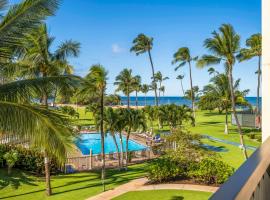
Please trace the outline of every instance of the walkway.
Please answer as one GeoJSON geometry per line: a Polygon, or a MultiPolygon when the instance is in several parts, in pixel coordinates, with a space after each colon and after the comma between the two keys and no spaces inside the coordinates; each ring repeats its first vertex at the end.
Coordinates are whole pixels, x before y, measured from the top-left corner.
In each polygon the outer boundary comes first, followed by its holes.
{"type": "Polygon", "coordinates": [[[179,190],[190,190],[199,191],[210,192],[214,193],[218,188],[218,187],[207,186],[201,185],[181,184],[162,184],[148,185],[144,185],[149,181],[145,178],[139,178],[141,179],[136,179],[120,186],[115,188],[115,189],[107,191],[103,193],[101,193],[93,197],[88,198],[87,200],[109,200],[113,198],[121,195],[127,192],[131,191],[152,190],[172,189],[179,190]]]}

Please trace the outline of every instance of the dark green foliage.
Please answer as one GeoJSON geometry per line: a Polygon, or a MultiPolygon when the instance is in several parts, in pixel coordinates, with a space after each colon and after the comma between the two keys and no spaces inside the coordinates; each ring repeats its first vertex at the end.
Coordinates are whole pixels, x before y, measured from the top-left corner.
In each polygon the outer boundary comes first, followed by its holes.
{"type": "MultiPolygon", "coordinates": [[[[0,165],[0,167],[2,167],[6,166],[6,162],[3,158],[4,154],[12,150],[16,151],[18,154],[18,159],[15,164],[14,168],[18,168],[19,169],[28,171],[32,173],[40,175],[44,174],[44,158],[43,154],[39,151],[34,149],[27,149],[22,147],[5,145],[0,145],[0,162],[3,161],[0,165]]],[[[51,172],[54,173],[59,173],[60,171],[59,165],[57,165],[55,159],[53,159],[52,158],[50,168],[51,166],[51,172]]]]}
{"type": "Polygon", "coordinates": [[[207,184],[221,184],[225,182],[234,172],[234,169],[230,166],[222,161],[217,159],[207,158],[205,158],[199,162],[194,162],[190,167],[188,174],[189,177],[194,179],[195,181],[207,184]]]}
{"type": "Polygon", "coordinates": [[[60,107],[60,111],[64,114],[66,114],[70,116],[78,119],[79,117],[79,113],[77,112],[76,111],[73,107],[69,106],[62,106],[64,107],[60,107]]]}

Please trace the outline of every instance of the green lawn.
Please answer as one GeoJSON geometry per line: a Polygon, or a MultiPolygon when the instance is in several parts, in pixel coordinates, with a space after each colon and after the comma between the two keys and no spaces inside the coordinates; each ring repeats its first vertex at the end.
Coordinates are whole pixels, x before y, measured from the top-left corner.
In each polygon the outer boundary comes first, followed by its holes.
{"type": "Polygon", "coordinates": [[[79,119],[77,120],[75,120],[75,124],[80,125],[94,125],[93,116],[94,115],[90,112],[85,113],[85,107],[78,107],[78,111],[77,111],[79,114],[79,119]]]}
{"type": "Polygon", "coordinates": [[[151,190],[149,191],[139,191],[129,192],[122,195],[112,199],[115,200],[155,200],[153,199],[160,200],[207,200],[211,195],[211,193],[205,192],[194,191],[180,190],[151,190]]]}
{"type": "MultiPolygon", "coordinates": [[[[66,175],[52,176],[52,183],[53,195],[49,198],[45,196],[44,188],[44,178],[39,178],[23,172],[18,170],[14,170],[11,176],[7,176],[6,170],[0,169],[0,199],[19,200],[38,200],[49,199],[56,200],[60,199],[69,200],[82,200],[95,195],[102,192],[102,187],[100,179],[100,172],[86,172],[66,175]]],[[[120,172],[117,170],[107,170],[107,189],[111,189],[119,185],[127,182],[131,180],[136,178],[143,177],[145,174],[144,170],[147,164],[142,164],[138,165],[134,165],[129,167],[129,171],[124,171],[120,172]]]]}

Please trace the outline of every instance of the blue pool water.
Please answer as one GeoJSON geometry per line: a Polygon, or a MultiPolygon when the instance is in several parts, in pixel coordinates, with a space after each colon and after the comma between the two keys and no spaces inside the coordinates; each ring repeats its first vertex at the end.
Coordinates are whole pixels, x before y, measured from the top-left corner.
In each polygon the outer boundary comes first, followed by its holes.
{"type": "MultiPolygon", "coordinates": [[[[76,146],[79,148],[83,155],[89,155],[91,148],[93,154],[100,154],[101,152],[101,137],[99,133],[93,133],[95,134],[90,133],[92,134],[81,134],[80,138],[75,142],[76,146]]],[[[117,152],[116,149],[112,136],[108,133],[105,138],[105,152],[106,154],[113,153],[117,152]]],[[[128,145],[129,151],[137,151],[147,149],[147,147],[134,141],[130,139],[129,140],[128,145]]],[[[120,141],[119,136],[117,133],[116,138],[119,149],[120,151],[120,141]]],[[[124,150],[125,152],[126,139],[127,138],[123,136],[123,140],[124,150]]]]}

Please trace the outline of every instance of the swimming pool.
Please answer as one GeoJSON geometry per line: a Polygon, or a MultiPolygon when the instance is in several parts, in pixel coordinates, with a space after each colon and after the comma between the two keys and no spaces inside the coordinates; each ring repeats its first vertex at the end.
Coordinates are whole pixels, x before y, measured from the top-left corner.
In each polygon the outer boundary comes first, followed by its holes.
{"type": "MultiPolygon", "coordinates": [[[[89,134],[81,134],[80,138],[76,140],[75,145],[79,148],[83,155],[89,155],[90,153],[90,149],[92,149],[92,153],[93,155],[102,153],[101,152],[101,137],[99,133],[93,133],[89,134]]],[[[105,152],[106,154],[113,153],[117,152],[116,149],[115,145],[113,141],[113,137],[109,134],[106,134],[105,141],[105,152]]],[[[128,145],[129,151],[138,151],[148,149],[146,148],[148,147],[138,143],[133,140],[129,139],[128,145]]],[[[120,141],[119,136],[120,135],[116,134],[116,140],[120,151],[120,141]]],[[[124,151],[125,152],[126,139],[123,135],[123,139],[124,151]]]]}

